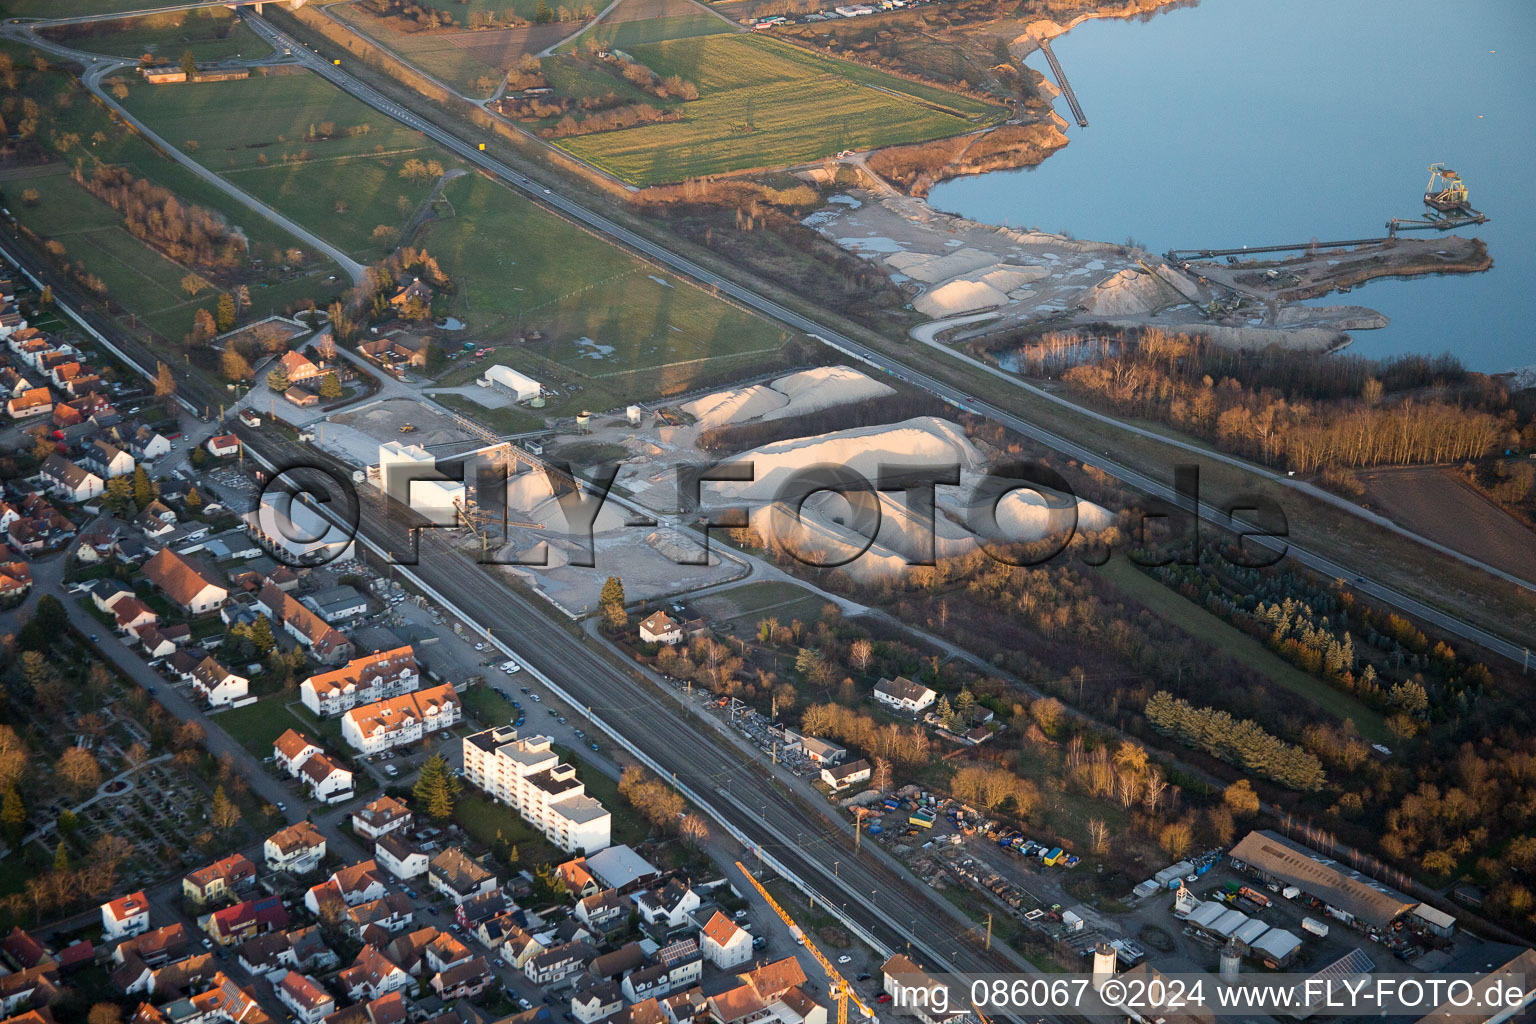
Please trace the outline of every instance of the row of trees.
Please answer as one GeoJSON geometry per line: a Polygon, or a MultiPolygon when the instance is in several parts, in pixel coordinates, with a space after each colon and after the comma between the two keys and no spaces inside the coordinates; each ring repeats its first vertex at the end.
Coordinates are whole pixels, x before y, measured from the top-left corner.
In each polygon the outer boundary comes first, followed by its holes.
{"type": "Polygon", "coordinates": [[[623,771],[618,786],[619,794],[640,812],[651,825],[660,832],[678,834],[690,847],[697,847],[709,839],[709,825],[697,814],[685,812],[686,805],[681,795],[665,783],[651,775],[638,765],[632,765],[623,771]]]}
{"type": "Polygon", "coordinates": [[[1268,778],[1292,789],[1311,791],[1322,789],[1327,781],[1323,767],[1315,754],[1278,739],[1253,720],[1238,720],[1225,711],[1208,707],[1198,707],[1165,691],[1159,691],[1147,701],[1144,711],[1149,724],[1160,733],[1174,737],[1261,777],[1268,778]]]}
{"type": "Polygon", "coordinates": [[[197,206],[180,202],[170,190],[134,176],[124,168],[98,163],[89,178],[84,175],[81,163],[71,172],[76,181],[123,216],[126,229],[136,237],[160,251],[173,261],[184,266],[226,269],[240,265],[247,248],[247,239],[232,230],[217,214],[197,206]]]}
{"type": "Polygon", "coordinates": [[[882,724],[870,715],[836,703],[823,703],[808,706],[802,716],[801,726],[806,733],[854,745],[873,756],[885,758],[895,763],[910,765],[924,762],[930,758],[933,743],[921,725],[902,726],[895,723],[882,724]]]}
{"type": "Polygon", "coordinates": [[[638,125],[682,120],[682,114],[674,110],[665,110],[646,103],[633,103],[589,113],[579,119],[571,115],[567,115],[541,133],[546,137],[557,138],[630,128],[638,125]]]}

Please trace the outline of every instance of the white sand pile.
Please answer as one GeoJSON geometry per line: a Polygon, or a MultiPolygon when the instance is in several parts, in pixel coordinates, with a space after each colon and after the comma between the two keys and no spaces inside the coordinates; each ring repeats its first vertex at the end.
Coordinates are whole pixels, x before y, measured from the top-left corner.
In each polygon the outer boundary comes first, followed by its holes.
{"type": "Polygon", "coordinates": [[[1120,271],[1095,286],[1085,297],[1085,304],[1090,314],[1107,316],[1124,315],[1138,315],[1148,313],[1167,300],[1168,293],[1157,279],[1138,269],[1129,268],[1120,271]]]}
{"type": "MultiPolygon", "coordinates": [[[[674,531],[655,531],[646,536],[645,543],[651,548],[674,564],[682,565],[691,563],[698,560],[702,552],[701,545],[674,531]]],[[[711,551],[709,558],[709,565],[718,565],[720,560],[718,555],[711,551]]]]}
{"type": "Polygon", "coordinates": [[[913,300],[912,307],[926,316],[937,319],[1000,306],[1009,301],[1006,293],[983,281],[974,281],[962,278],[947,283],[924,293],[913,300]]]}
{"type": "MultiPolygon", "coordinates": [[[[986,465],[982,455],[955,424],[933,417],[920,417],[893,424],[849,430],[766,445],[737,457],[754,462],[755,480],[749,484],[714,483],[707,503],[720,508],[737,502],[748,506],[754,528],[767,539],[825,563],[851,560],[841,567],[859,579],[874,580],[907,571],[911,561],[926,551],[925,535],[932,530],[937,558],[960,557],[975,549],[977,540],[968,527],[969,507],[986,465]],[[907,514],[903,491],[881,492],[879,498],[881,514],[873,545],[866,542],[869,523],[843,495],[820,491],[804,503],[799,519],[771,502],[794,471],[823,463],[847,467],[875,481],[882,465],[960,466],[961,485],[938,488],[935,523],[914,525],[907,514]]],[[[1054,536],[1073,524],[1073,513],[1064,495],[1048,501],[1033,491],[1017,490],[1004,495],[997,508],[998,539],[1025,542],[1054,536]]],[[[1095,533],[1112,523],[1111,513],[1091,503],[1077,502],[1076,530],[1095,533]]]]}
{"type": "MultiPolygon", "coordinates": [[[[555,497],[546,474],[538,471],[528,471],[509,477],[507,488],[507,501],[510,518],[535,523],[551,533],[549,539],[553,541],[565,536],[570,529],[565,511],[555,497]]],[[[623,528],[629,515],[613,500],[605,500],[593,525],[594,532],[605,532],[623,528]]]]}
{"type": "MultiPolygon", "coordinates": [[[[781,377],[768,384],[715,392],[681,406],[682,410],[696,418],[701,429],[758,420],[767,420],[796,416],[826,408],[894,394],[894,389],[851,367],[839,365],[810,369],[781,377]]],[[[682,439],[670,437],[663,433],[662,440],[670,442],[682,439]]]]}
{"type": "Polygon", "coordinates": [[[683,405],[682,410],[695,418],[701,428],[711,428],[758,418],[783,407],[788,401],[788,397],[779,391],[763,385],[753,385],[745,388],[722,390],[683,405]]]}
{"type": "Polygon", "coordinates": [[[935,284],[997,264],[997,255],[976,248],[964,247],[948,253],[934,254],[910,252],[898,252],[886,257],[885,262],[893,268],[909,277],[926,283],[935,284]]]}
{"type": "Polygon", "coordinates": [[[1002,291],[1010,292],[1023,286],[1046,278],[1049,274],[1046,268],[1037,266],[1023,266],[999,263],[978,275],[980,280],[1002,291]]]}
{"type": "Polygon", "coordinates": [[[774,380],[770,386],[788,399],[785,405],[761,417],[766,420],[796,416],[836,406],[894,394],[893,388],[849,366],[840,365],[828,367],[819,367],[788,375],[774,380]]]}

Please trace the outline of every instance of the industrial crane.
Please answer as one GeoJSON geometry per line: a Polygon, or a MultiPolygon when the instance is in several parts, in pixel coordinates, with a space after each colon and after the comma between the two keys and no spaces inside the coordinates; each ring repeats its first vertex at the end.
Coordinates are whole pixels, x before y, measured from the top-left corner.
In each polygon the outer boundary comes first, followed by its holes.
{"type": "Polygon", "coordinates": [[[736,866],[773,910],[785,923],[796,938],[812,955],[828,976],[830,983],[830,993],[836,1002],[837,1010],[836,1024],[848,1024],[848,1004],[851,1000],[869,1020],[876,1020],[872,1009],[859,999],[834,965],[819,949],[809,937],[739,860],[736,866]]]}

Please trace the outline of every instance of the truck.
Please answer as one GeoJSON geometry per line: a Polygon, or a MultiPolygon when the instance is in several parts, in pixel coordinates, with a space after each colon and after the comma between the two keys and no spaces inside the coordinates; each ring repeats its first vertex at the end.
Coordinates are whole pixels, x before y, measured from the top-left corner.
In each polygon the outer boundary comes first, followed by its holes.
{"type": "Polygon", "coordinates": [[[1327,936],[1330,930],[1328,925],[1310,917],[1302,919],[1301,926],[1302,930],[1318,938],[1323,938],[1327,936]]]}
{"type": "Polygon", "coordinates": [[[1268,896],[1249,886],[1244,886],[1239,889],[1239,895],[1249,900],[1261,908],[1269,908],[1272,902],[1268,896]]]}

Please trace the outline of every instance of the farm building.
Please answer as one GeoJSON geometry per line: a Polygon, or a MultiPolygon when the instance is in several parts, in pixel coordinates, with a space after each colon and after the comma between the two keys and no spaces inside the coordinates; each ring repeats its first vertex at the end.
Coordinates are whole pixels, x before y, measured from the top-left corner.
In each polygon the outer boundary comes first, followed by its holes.
{"type": "Polygon", "coordinates": [[[541,395],[541,385],[531,378],[505,365],[495,365],[487,368],[484,376],[480,382],[483,386],[492,386],[501,388],[511,393],[517,402],[530,401],[541,395]]]}

